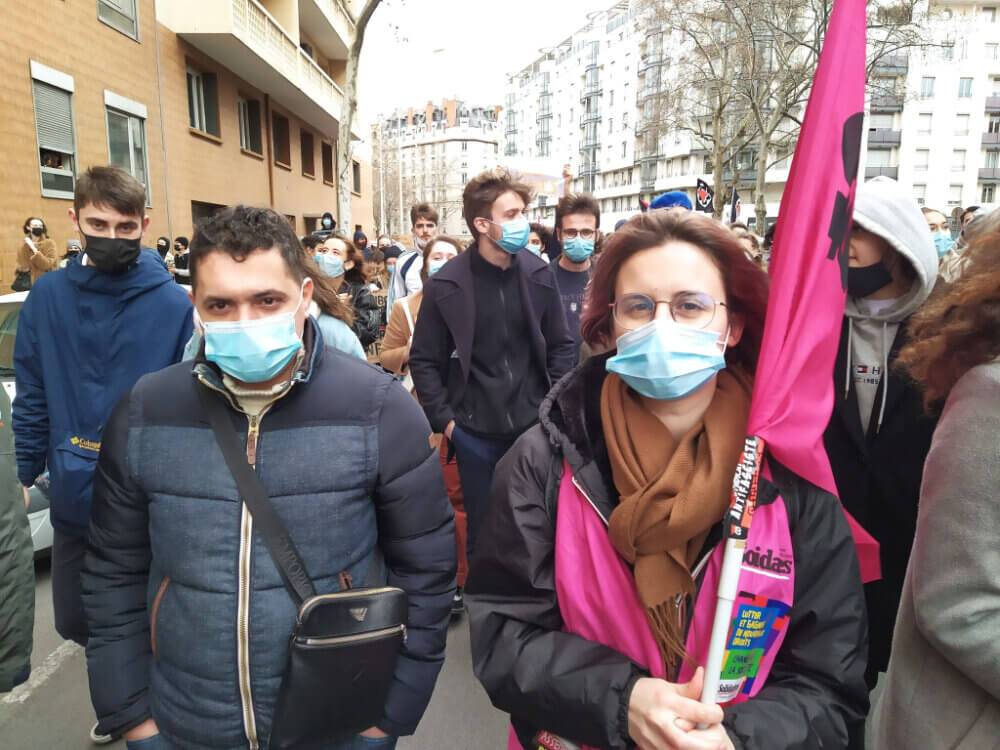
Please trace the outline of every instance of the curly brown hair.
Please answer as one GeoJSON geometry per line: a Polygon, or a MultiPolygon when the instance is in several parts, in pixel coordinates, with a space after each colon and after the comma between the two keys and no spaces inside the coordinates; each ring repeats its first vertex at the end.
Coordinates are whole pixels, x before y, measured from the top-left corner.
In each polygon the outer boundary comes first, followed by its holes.
{"type": "Polygon", "coordinates": [[[963,274],[940,294],[932,297],[911,320],[909,342],[896,360],[923,387],[925,408],[932,410],[940,407],[957,381],[972,368],[1000,357],[1000,210],[978,220],[984,223],[970,240],[970,245],[964,254],[965,262],[963,274]]]}

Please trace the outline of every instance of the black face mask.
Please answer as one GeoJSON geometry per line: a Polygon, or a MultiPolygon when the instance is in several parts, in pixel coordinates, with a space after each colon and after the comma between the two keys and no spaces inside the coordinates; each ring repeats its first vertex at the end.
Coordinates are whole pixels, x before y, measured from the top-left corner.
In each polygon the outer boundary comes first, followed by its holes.
{"type": "Polygon", "coordinates": [[[84,235],[85,241],[85,251],[88,259],[97,268],[108,273],[119,273],[124,271],[139,257],[141,245],[141,238],[130,239],[116,238],[94,237],[84,235]]]}
{"type": "Polygon", "coordinates": [[[40,227],[32,227],[31,232],[34,236],[38,237],[42,236],[44,230],[40,227]]]}
{"type": "Polygon", "coordinates": [[[852,297],[864,298],[882,289],[893,281],[892,275],[881,260],[868,266],[848,268],[847,291],[852,297]]]}
{"type": "Polygon", "coordinates": [[[169,248],[169,245],[161,243],[157,245],[157,250],[160,255],[165,258],[169,248]]]}

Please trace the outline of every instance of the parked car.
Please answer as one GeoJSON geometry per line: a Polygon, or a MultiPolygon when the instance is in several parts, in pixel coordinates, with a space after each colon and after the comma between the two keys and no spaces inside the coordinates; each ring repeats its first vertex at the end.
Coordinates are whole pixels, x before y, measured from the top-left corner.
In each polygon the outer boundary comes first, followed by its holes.
{"type": "MultiPolygon", "coordinates": [[[[15,372],[13,362],[14,344],[16,336],[20,310],[28,292],[19,292],[0,296],[0,384],[4,393],[0,397],[0,424],[10,422],[12,411],[12,404],[16,394],[15,372]]],[[[48,472],[40,476],[29,492],[28,513],[34,549],[36,556],[50,553],[53,534],[49,516],[49,491],[48,472]]],[[[13,451],[0,451],[0,461],[7,461],[16,464],[16,459],[13,451]]],[[[4,491],[15,491],[22,495],[23,490],[18,486],[1,490],[4,491]]],[[[14,477],[17,473],[15,465],[12,469],[14,477]]]]}

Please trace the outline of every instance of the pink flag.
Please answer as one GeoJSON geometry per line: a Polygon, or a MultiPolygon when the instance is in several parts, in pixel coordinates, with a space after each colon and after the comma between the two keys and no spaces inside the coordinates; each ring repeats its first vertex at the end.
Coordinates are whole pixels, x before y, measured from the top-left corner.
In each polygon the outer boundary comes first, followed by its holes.
{"type": "MultiPolygon", "coordinates": [[[[834,396],[832,374],[837,353],[845,305],[848,247],[859,161],[865,91],[866,21],[865,0],[836,0],[827,32],[782,203],[771,263],[772,284],[747,433],[764,439],[772,455],[797,475],[834,494],[838,493],[823,443],[823,434],[831,416],[834,396]]],[[[862,569],[863,581],[879,578],[878,543],[848,514],[862,569]]]]}

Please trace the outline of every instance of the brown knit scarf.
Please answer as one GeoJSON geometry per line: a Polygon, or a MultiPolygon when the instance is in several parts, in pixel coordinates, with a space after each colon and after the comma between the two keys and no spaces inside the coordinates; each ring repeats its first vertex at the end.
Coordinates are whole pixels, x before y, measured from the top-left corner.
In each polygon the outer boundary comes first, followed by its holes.
{"type": "Polygon", "coordinates": [[[750,385],[740,374],[727,369],[718,375],[715,395],[702,420],[678,442],[617,374],[607,376],[601,393],[601,416],[615,485],[621,500],[609,519],[609,537],[617,552],[632,565],[637,588],[669,675],[686,654],[682,625],[687,596],[696,593],[690,570],[712,527],[723,517],[728,506],[734,471],[743,446],[750,405],[750,385]]]}

